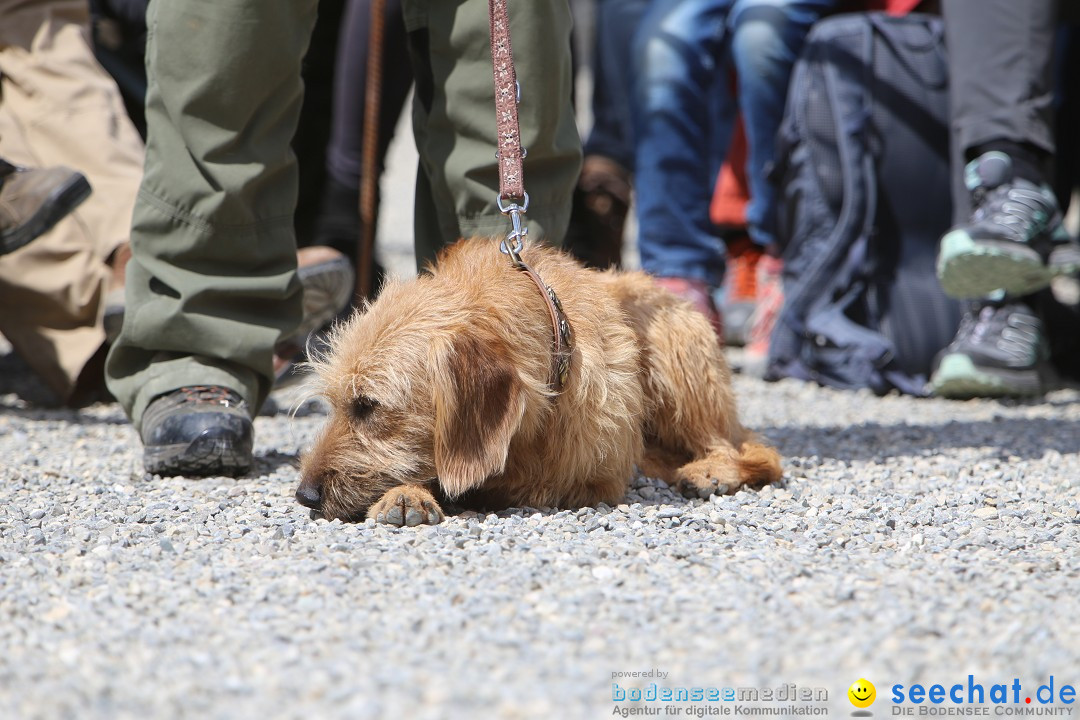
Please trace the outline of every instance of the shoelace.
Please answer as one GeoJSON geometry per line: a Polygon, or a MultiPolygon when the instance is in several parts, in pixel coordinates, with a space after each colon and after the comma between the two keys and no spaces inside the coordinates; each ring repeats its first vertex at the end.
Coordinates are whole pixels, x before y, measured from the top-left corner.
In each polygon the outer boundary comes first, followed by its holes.
{"type": "Polygon", "coordinates": [[[1007,319],[1000,333],[997,343],[999,348],[1019,360],[1030,361],[1033,351],[1037,352],[1038,338],[1038,326],[1026,317],[1012,313],[1007,319]]]}
{"type": "Polygon", "coordinates": [[[181,388],[182,395],[180,399],[182,403],[215,403],[228,407],[241,404],[239,398],[232,390],[219,386],[192,386],[181,388]]]}
{"type": "Polygon", "coordinates": [[[1028,361],[1032,352],[1038,341],[1038,326],[1023,315],[1012,312],[1005,308],[992,306],[982,307],[976,319],[966,315],[962,321],[962,326],[958,335],[963,335],[965,329],[970,329],[970,337],[977,343],[983,342],[988,336],[995,337],[994,343],[999,349],[1020,361],[1028,361]],[[1004,320],[999,321],[998,317],[1001,312],[1009,313],[1004,320]]]}
{"type": "Polygon", "coordinates": [[[999,186],[991,189],[979,188],[972,194],[978,209],[974,212],[976,221],[988,219],[992,222],[1006,228],[1022,242],[1026,242],[1045,231],[1051,218],[1044,196],[1039,191],[1022,187],[999,186]]]}

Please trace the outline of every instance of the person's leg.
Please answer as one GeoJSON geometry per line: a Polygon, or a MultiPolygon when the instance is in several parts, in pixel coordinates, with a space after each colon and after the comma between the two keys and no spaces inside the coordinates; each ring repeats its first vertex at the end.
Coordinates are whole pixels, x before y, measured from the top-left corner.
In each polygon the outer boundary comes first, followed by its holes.
{"type": "Polygon", "coordinates": [[[962,156],[965,192],[957,192],[956,205],[961,209],[960,224],[943,237],[938,260],[938,275],[946,292],[956,297],[980,297],[998,290],[1021,296],[1047,286],[1054,274],[1080,270],[1080,251],[1059,232],[1062,217],[1050,186],[1053,134],[1051,64],[1058,11],[1056,0],[1033,0],[1022,5],[1005,0],[945,0],[944,9],[950,76],[951,122],[955,144],[962,156]]]}
{"type": "Polygon", "coordinates": [[[593,123],[584,147],[584,162],[572,202],[572,213],[563,248],[587,265],[601,269],[621,264],[623,235],[632,195],[631,178],[634,150],[630,117],[630,76],[632,39],[651,0],[602,0],[597,3],[593,63],[593,86],[591,104],[593,123]]]}
{"type": "MultiPolygon", "coordinates": [[[[366,91],[366,70],[369,49],[371,0],[350,0],[345,11],[345,23],[342,27],[336,66],[333,127],[327,160],[327,171],[335,181],[357,188],[361,180],[362,140],[366,91]]],[[[411,66],[406,42],[401,0],[386,0],[382,63],[383,71],[379,123],[379,170],[412,82],[411,66]]]]}
{"type": "Polygon", "coordinates": [[[775,188],[767,177],[767,169],[775,155],[775,138],[783,115],[792,68],[800,53],[810,28],[823,14],[834,7],[837,0],[736,0],[729,22],[732,35],[731,52],[737,76],[739,106],[744,118],[748,146],[747,169],[750,197],[746,212],[747,229],[755,243],[764,247],[775,242],[775,215],[777,211],[775,188]]]}
{"type": "MultiPolygon", "coordinates": [[[[88,10],[83,0],[51,0],[3,9],[0,20],[0,157],[22,166],[65,166],[78,168],[94,190],[73,212],[72,216],[22,248],[0,258],[0,308],[0,329],[30,366],[48,383],[60,402],[72,402],[79,376],[87,369],[87,384],[101,386],[100,363],[88,368],[106,340],[101,324],[102,305],[111,279],[107,261],[129,236],[131,212],[142,171],[143,144],[128,118],[115,83],[95,61],[88,39],[88,10]]],[[[81,177],[73,171],[57,169],[59,178],[81,177]]],[[[13,205],[4,197],[5,209],[23,207],[28,197],[13,205]]]]}
{"type": "MultiPolygon", "coordinates": [[[[416,250],[418,269],[434,258],[439,248],[464,236],[502,236],[511,229],[510,221],[496,207],[499,182],[496,155],[496,122],[488,11],[486,3],[449,3],[426,0],[402,0],[415,74],[414,131],[425,181],[417,183],[416,250]]],[[[528,154],[524,161],[524,186],[531,199],[526,218],[530,241],[560,244],[569,220],[572,193],[581,167],[581,145],[573,115],[570,43],[571,15],[566,1],[508,0],[511,40],[521,95],[519,110],[522,143],[528,154]]]]}
{"type": "MultiPolygon", "coordinates": [[[[316,234],[316,244],[329,245],[352,257],[356,255],[360,226],[358,199],[360,195],[371,6],[370,0],[350,0],[345,10],[345,21],[341,28],[336,67],[331,141],[327,150],[327,181],[316,234]]],[[[377,177],[381,176],[387,151],[412,82],[412,76],[406,41],[400,0],[386,0],[385,9],[377,159],[377,177]]]]}
{"type": "Polygon", "coordinates": [[[1057,198],[1064,211],[1068,211],[1072,193],[1080,184],[1080,138],[1076,134],[1076,128],[1080,126],[1080,19],[1072,22],[1063,23],[1058,32],[1055,65],[1055,171],[1053,184],[1057,198]]]}
{"type": "Polygon", "coordinates": [[[708,205],[724,149],[730,137],[731,103],[725,92],[728,86],[724,63],[725,25],[733,0],[657,0],[643,19],[634,44],[634,79],[632,116],[635,140],[635,186],[639,230],[638,245],[643,269],[657,276],[689,279],[715,287],[719,282],[723,264],[721,242],[708,218],[708,205]]]}
{"type": "Polygon", "coordinates": [[[238,393],[253,413],[266,397],[272,382],[273,345],[297,326],[301,317],[301,288],[297,278],[292,216],[297,194],[296,161],[288,145],[296,127],[302,93],[299,68],[315,17],[316,0],[204,0],[180,3],[154,2],[150,7],[147,66],[150,85],[147,99],[148,141],[144,176],[136,203],[131,237],[133,257],[127,269],[127,308],[121,333],[109,356],[108,385],[138,428],[145,410],[154,398],[188,386],[222,386],[238,393]]]}
{"type": "Polygon", "coordinates": [[[585,155],[601,155],[614,161],[629,171],[633,172],[634,154],[633,135],[630,121],[631,107],[630,99],[632,56],[632,42],[642,19],[652,0],[600,0],[597,4],[595,53],[593,60],[593,89],[591,102],[593,124],[584,147],[585,155]]]}
{"type": "Polygon", "coordinates": [[[1052,61],[1058,13],[1058,0],[1030,0],[1022,4],[1007,0],[944,0],[942,5],[950,73],[951,123],[965,162],[974,159],[986,143],[1004,140],[1026,145],[1044,161],[1054,152],[1052,61]]]}
{"type": "Polygon", "coordinates": [[[349,0],[319,0],[318,13],[302,63],[303,101],[296,131],[290,143],[298,162],[298,196],[293,220],[298,245],[312,245],[328,179],[325,170],[332,133],[333,106],[336,88],[336,72],[339,43],[349,0]]]}
{"type": "Polygon", "coordinates": [[[1053,152],[1051,64],[1058,6],[1057,0],[1039,0],[1018,4],[1003,0],[943,0],[949,66],[954,176],[954,216],[958,224],[942,237],[936,271],[945,291],[952,296],[971,299],[955,339],[937,358],[930,382],[935,394],[947,397],[1030,395],[1043,391],[1047,352],[1043,320],[1023,296],[1048,285],[1055,272],[1065,271],[1070,246],[1061,230],[1061,214],[1049,184],[1053,152]]]}
{"type": "Polygon", "coordinates": [[[129,116],[141,138],[145,138],[145,108],[146,80],[144,56],[146,40],[146,12],[148,0],[89,0],[89,7],[91,19],[92,45],[97,60],[116,82],[129,116]]]}

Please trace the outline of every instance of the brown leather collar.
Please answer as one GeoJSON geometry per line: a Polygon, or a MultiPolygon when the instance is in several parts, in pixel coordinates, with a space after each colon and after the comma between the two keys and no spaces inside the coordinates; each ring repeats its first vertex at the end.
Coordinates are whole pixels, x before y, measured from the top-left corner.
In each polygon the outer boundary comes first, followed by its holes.
{"type": "Polygon", "coordinates": [[[556,294],[529,265],[519,258],[513,259],[513,265],[528,276],[540,291],[546,302],[548,308],[553,330],[552,363],[552,375],[549,383],[556,393],[561,393],[567,382],[571,366],[573,335],[573,331],[556,294]]]}

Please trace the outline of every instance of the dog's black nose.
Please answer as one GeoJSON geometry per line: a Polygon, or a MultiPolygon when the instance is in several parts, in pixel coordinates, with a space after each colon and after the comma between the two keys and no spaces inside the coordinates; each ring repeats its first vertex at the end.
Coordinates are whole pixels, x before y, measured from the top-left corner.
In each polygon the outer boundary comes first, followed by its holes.
{"type": "Polygon", "coordinates": [[[302,482],[295,494],[297,500],[301,505],[318,510],[321,504],[321,494],[319,489],[315,484],[302,482]]]}

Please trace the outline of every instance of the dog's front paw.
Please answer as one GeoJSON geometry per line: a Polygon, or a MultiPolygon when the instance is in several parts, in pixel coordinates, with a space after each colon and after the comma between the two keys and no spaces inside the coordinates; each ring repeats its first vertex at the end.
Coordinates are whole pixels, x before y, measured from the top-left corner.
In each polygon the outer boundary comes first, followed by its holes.
{"type": "Polygon", "coordinates": [[[423,524],[436,525],[444,519],[444,513],[431,493],[423,487],[404,485],[389,490],[368,510],[367,517],[379,523],[384,523],[396,526],[415,526],[423,524]]]}
{"type": "Polygon", "coordinates": [[[675,488],[686,497],[706,499],[712,495],[727,494],[735,491],[741,485],[736,468],[731,464],[719,463],[709,459],[705,459],[689,463],[676,470],[675,488]]]}

